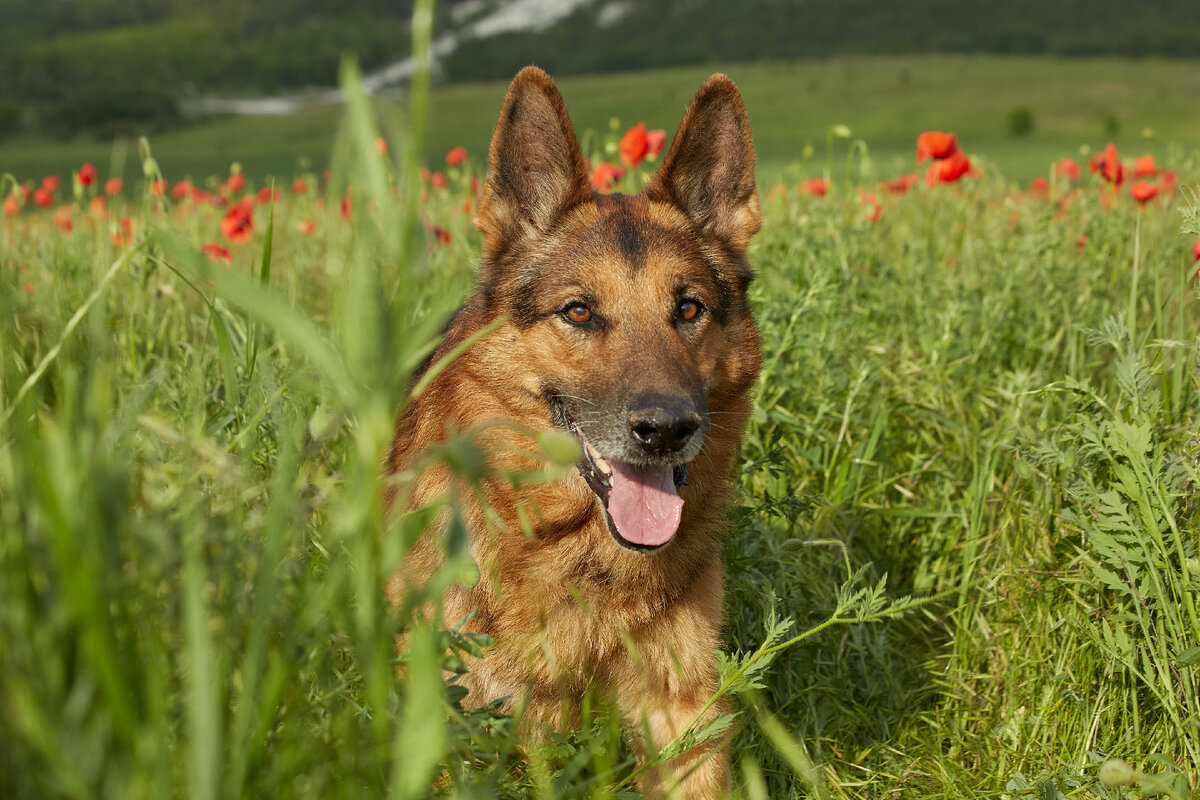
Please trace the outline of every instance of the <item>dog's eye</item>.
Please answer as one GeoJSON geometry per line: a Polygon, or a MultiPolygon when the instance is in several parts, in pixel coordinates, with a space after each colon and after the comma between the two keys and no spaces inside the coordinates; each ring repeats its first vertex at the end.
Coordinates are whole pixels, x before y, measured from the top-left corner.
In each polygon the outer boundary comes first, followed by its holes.
{"type": "Polygon", "coordinates": [[[703,304],[694,299],[688,298],[680,301],[677,308],[677,313],[680,320],[687,321],[693,321],[699,317],[703,310],[703,304]]]}
{"type": "Polygon", "coordinates": [[[586,325],[592,318],[592,312],[585,304],[576,302],[569,305],[564,309],[563,314],[568,321],[575,325],[586,325]]]}

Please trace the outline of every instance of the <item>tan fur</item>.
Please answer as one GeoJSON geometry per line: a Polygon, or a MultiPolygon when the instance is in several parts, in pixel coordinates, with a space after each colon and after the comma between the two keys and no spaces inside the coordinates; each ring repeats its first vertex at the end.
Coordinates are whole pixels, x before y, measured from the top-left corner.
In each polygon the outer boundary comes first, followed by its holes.
{"type": "MultiPolygon", "coordinates": [[[[478,290],[453,320],[433,360],[491,322],[507,315],[507,321],[442,372],[401,416],[387,469],[394,474],[410,468],[421,451],[445,439],[448,431],[479,429],[491,465],[516,470],[539,470],[526,431],[553,428],[548,386],[598,414],[635,391],[702,391],[710,423],[680,494],[684,501],[682,521],[671,543],[650,553],[624,549],[613,539],[600,500],[576,470],[553,482],[515,488],[504,480],[484,480],[486,507],[464,492],[470,551],[483,573],[477,585],[451,588],[444,597],[443,619],[452,624],[476,611],[467,629],[491,634],[496,642],[462,679],[471,705],[512,696],[511,708],[527,702],[524,723],[527,731],[571,725],[585,690],[599,691],[620,705],[640,756],[655,753],[688,725],[718,687],[715,665],[723,613],[721,541],[734,491],[735,459],[750,407],[748,392],[760,366],[760,343],[744,297],[751,275],[744,250],[760,223],[751,139],[744,106],[731,80],[715,74],[698,92],[658,173],[640,196],[596,195],[558,91],[542,71],[527,67],[508,90],[492,144],[488,171],[476,221],[485,241],[478,290]],[[583,291],[607,323],[603,330],[583,332],[566,324],[556,310],[577,299],[583,291]],[[672,315],[682,292],[703,302],[709,317],[696,326],[682,326],[672,315]],[[519,508],[532,520],[534,536],[522,533],[519,508]]],[[[650,796],[717,797],[728,787],[727,761],[721,743],[687,754],[663,770],[646,772],[640,788],[650,796]]],[[[429,578],[441,559],[440,533],[432,531],[417,542],[388,589],[394,601],[429,578]]],[[[445,466],[428,469],[403,490],[409,508],[430,504],[454,488],[445,466]]]]}

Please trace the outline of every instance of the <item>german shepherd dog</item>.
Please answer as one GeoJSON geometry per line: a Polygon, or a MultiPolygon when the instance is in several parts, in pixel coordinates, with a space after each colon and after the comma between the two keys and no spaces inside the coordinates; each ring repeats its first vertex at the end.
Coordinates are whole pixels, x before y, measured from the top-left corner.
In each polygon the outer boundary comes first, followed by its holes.
{"type": "MultiPolygon", "coordinates": [[[[640,760],[646,760],[695,721],[712,721],[723,705],[701,712],[718,687],[716,660],[723,615],[721,541],[734,491],[735,460],[750,409],[749,390],[761,366],[761,345],[746,298],[752,275],[746,247],[762,220],[754,177],[755,157],[745,106],[732,80],[715,74],[697,92],[656,175],[637,196],[596,193],[560,93],[545,72],[531,66],[519,72],[508,89],[490,147],[489,164],[475,220],[484,244],[476,292],[449,323],[433,363],[489,325],[496,326],[437,375],[400,416],[387,469],[410,476],[403,504],[414,509],[455,494],[463,498],[467,545],[483,576],[474,586],[454,586],[444,595],[444,620],[471,618],[464,628],[496,639],[460,680],[474,706],[505,697],[509,709],[524,709],[523,726],[530,733],[576,723],[584,691],[599,691],[621,710],[640,760]],[[545,468],[531,453],[534,433],[554,428],[576,437],[582,455],[575,469],[537,485],[486,477],[479,493],[462,492],[445,464],[411,475],[422,451],[445,441],[449,431],[474,431],[491,468],[520,472],[545,468]]],[[[710,798],[724,794],[729,782],[725,743],[717,739],[644,773],[639,787],[650,797],[710,798]]],[[[444,531],[436,526],[415,544],[388,588],[394,602],[429,579],[442,560],[444,531]]]]}

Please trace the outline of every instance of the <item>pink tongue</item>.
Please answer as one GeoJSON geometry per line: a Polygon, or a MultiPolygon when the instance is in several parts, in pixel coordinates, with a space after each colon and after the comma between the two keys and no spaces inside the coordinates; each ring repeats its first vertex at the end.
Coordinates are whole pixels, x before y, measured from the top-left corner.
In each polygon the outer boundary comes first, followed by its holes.
{"type": "Polygon", "coordinates": [[[669,466],[653,466],[645,467],[609,460],[613,469],[612,486],[608,501],[608,511],[621,537],[633,544],[655,546],[664,544],[672,538],[679,525],[684,502],[676,493],[673,477],[673,468],[669,466]]]}

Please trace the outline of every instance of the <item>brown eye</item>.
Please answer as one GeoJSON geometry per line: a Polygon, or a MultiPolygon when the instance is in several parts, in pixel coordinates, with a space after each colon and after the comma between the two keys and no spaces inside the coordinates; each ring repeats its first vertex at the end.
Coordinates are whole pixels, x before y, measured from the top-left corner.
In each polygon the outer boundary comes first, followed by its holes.
{"type": "Polygon", "coordinates": [[[581,303],[574,303],[565,308],[565,315],[568,321],[576,325],[582,325],[587,323],[591,320],[592,314],[591,310],[585,305],[581,303]]]}
{"type": "Polygon", "coordinates": [[[678,310],[678,314],[679,318],[685,321],[692,321],[697,318],[702,309],[702,305],[698,301],[690,299],[684,299],[679,303],[678,310]]]}

